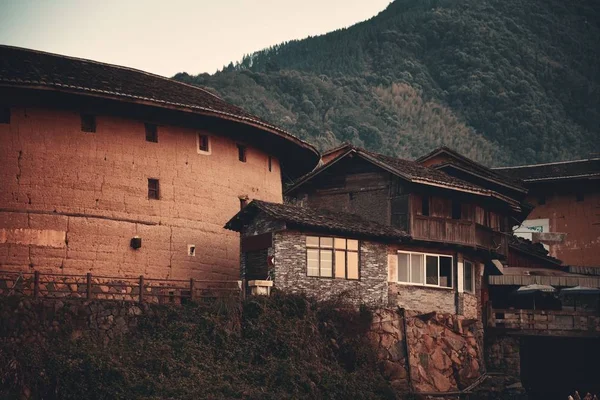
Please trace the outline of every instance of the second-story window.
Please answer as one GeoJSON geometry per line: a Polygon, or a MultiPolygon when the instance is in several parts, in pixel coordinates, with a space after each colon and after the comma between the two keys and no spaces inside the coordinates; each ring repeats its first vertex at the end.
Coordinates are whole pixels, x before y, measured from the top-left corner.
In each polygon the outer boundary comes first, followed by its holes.
{"type": "Polygon", "coordinates": [[[452,219],[454,219],[458,220],[462,219],[462,206],[460,202],[456,201],[452,201],[452,219]]]}
{"type": "Polygon", "coordinates": [[[146,141],[156,143],[158,142],[158,132],[157,125],[149,123],[145,123],[145,125],[146,141]]]}
{"type": "Polygon", "coordinates": [[[306,238],[307,264],[307,276],[322,277],[355,280],[359,279],[359,240],[340,238],[308,236],[306,238]]]}
{"type": "Polygon", "coordinates": [[[238,157],[239,161],[244,162],[246,162],[246,146],[238,144],[237,146],[238,152],[238,157]]]}
{"type": "Polygon", "coordinates": [[[80,115],[81,123],[81,131],[86,132],[92,133],[96,132],[96,118],[94,115],[86,114],[82,114],[80,115]]]}
{"type": "Polygon", "coordinates": [[[429,196],[422,196],[421,214],[424,216],[429,216],[430,214],[430,200],[429,196]]]}
{"type": "Polygon", "coordinates": [[[422,285],[436,286],[449,288],[453,288],[452,257],[450,256],[439,255],[433,254],[406,252],[398,252],[398,282],[422,285]]]}

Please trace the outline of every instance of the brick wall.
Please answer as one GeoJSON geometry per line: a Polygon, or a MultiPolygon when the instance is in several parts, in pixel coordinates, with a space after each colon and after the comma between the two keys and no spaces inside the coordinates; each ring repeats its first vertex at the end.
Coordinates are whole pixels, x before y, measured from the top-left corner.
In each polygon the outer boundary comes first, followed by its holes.
{"type": "Polygon", "coordinates": [[[364,303],[374,305],[383,305],[387,303],[387,245],[366,241],[360,241],[360,280],[356,281],[352,280],[312,277],[307,277],[306,258],[306,234],[292,231],[282,231],[274,234],[274,253],[275,259],[274,284],[276,288],[293,292],[303,293],[322,299],[328,298],[342,293],[354,303],[364,303]]]}
{"type": "Polygon", "coordinates": [[[390,302],[402,308],[423,312],[425,313],[433,311],[444,313],[456,314],[455,295],[453,289],[425,287],[412,285],[400,284],[393,282],[389,282],[389,290],[390,302]]]}
{"type": "Polygon", "coordinates": [[[158,143],[146,142],[144,121],[107,116],[97,116],[97,133],[82,133],[79,112],[32,108],[12,108],[10,124],[0,124],[0,255],[0,269],[16,269],[79,274],[89,272],[97,274],[131,276],[141,275],[166,278],[222,279],[239,275],[239,235],[222,227],[240,209],[239,196],[277,202],[282,201],[279,163],[274,157],[272,172],[268,170],[267,155],[249,145],[246,164],[239,161],[235,141],[221,136],[211,136],[211,155],[197,153],[196,130],[172,126],[158,126],[158,143]],[[148,200],[147,193],[147,178],[160,179],[161,200],[148,200]],[[142,237],[142,247],[137,251],[129,247],[130,239],[136,235],[142,237]],[[196,244],[196,257],[188,257],[188,244],[196,244]]]}

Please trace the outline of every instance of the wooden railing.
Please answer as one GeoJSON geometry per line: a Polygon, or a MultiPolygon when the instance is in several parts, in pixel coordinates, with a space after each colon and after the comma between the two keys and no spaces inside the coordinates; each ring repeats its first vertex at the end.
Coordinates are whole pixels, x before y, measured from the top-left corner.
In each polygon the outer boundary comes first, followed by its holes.
{"type": "Polygon", "coordinates": [[[524,334],[538,333],[553,334],[559,335],[563,333],[575,332],[591,334],[595,336],[600,336],[600,317],[598,313],[578,311],[560,310],[534,310],[512,309],[489,309],[488,314],[487,326],[493,328],[516,331],[519,331],[524,334]]]}
{"type": "Polygon", "coordinates": [[[415,215],[412,218],[412,224],[411,234],[415,239],[419,239],[476,246],[492,250],[500,254],[506,255],[508,251],[508,240],[505,234],[475,223],[470,221],[415,215]]]}
{"type": "Polygon", "coordinates": [[[37,272],[28,273],[9,271],[0,271],[0,296],[20,295],[38,298],[76,298],[92,300],[114,300],[165,304],[169,303],[180,304],[189,301],[198,301],[209,298],[218,298],[242,295],[242,281],[224,280],[217,281],[211,280],[197,280],[193,279],[183,280],[146,278],[142,275],[136,278],[97,276],[90,273],[83,275],[49,274],[37,272]]]}

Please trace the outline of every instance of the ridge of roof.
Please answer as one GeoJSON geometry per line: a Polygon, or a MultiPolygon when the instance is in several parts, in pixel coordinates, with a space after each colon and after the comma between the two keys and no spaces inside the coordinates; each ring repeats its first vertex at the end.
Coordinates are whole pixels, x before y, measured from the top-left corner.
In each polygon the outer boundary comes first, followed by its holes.
{"type": "MultiPolygon", "coordinates": [[[[514,189],[526,192],[527,190],[520,181],[500,173],[494,171],[494,168],[490,168],[467,157],[453,149],[446,146],[440,146],[429,153],[416,159],[415,161],[420,163],[433,157],[438,154],[445,152],[465,163],[473,167],[477,171],[462,170],[469,173],[480,174],[482,178],[494,181],[499,184],[512,187],[514,189]]],[[[456,167],[460,167],[458,165],[450,162],[440,165],[451,165],[456,167]]]]}
{"type": "Polygon", "coordinates": [[[496,168],[498,172],[520,179],[526,183],[531,183],[549,181],[574,180],[587,178],[592,179],[600,177],[600,158],[589,158],[580,160],[564,161],[551,163],[535,164],[524,166],[506,167],[496,168]]]}
{"type": "Polygon", "coordinates": [[[365,159],[394,174],[414,183],[447,188],[460,191],[497,198],[509,204],[516,210],[520,210],[520,205],[515,200],[496,192],[481,187],[451,176],[442,171],[429,167],[425,166],[414,161],[397,158],[369,151],[352,145],[348,145],[348,151],[343,152],[327,163],[316,168],[312,171],[297,180],[292,186],[285,190],[286,194],[300,186],[309,179],[338,162],[350,153],[354,152],[365,159]],[[412,169],[412,171],[406,171],[407,168],[412,169]],[[429,173],[430,177],[426,176],[429,173]]]}
{"type": "Polygon", "coordinates": [[[254,209],[262,211],[274,219],[283,221],[292,225],[319,230],[325,230],[345,234],[374,237],[397,240],[411,240],[410,236],[403,230],[365,219],[358,215],[354,214],[317,208],[310,208],[289,204],[275,203],[258,200],[254,200],[226,223],[225,228],[232,230],[240,230],[244,217],[248,217],[254,209]]]}

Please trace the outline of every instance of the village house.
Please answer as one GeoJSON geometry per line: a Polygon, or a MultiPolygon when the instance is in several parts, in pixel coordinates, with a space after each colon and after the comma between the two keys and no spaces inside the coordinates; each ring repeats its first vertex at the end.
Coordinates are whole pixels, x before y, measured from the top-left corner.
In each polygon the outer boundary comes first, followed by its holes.
{"type": "Polygon", "coordinates": [[[598,251],[600,244],[600,216],[598,212],[600,205],[600,157],[580,160],[513,167],[498,168],[494,170],[514,179],[521,179],[528,188],[527,201],[536,206],[517,231],[519,235],[538,242],[544,243],[552,256],[561,260],[575,272],[600,273],[600,269],[593,269],[600,266],[600,255],[598,251]]]}
{"type": "MultiPolygon", "coordinates": [[[[519,200],[414,162],[377,154],[347,144],[323,154],[323,165],[300,179],[286,190],[287,204],[274,206],[263,202],[252,203],[229,222],[226,227],[241,232],[243,269],[247,279],[272,279],[275,287],[304,292],[321,297],[334,295],[344,291],[367,302],[389,305],[426,312],[435,311],[469,316],[475,319],[481,319],[481,296],[485,264],[492,258],[506,259],[510,232],[510,219],[520,219],[525,215],[519,200]],[[351,231],[335,225],[334,220],[347,227],[348,215],[353,215],[372,226],[376,225],[378,234],[351,231]],[[312,215],[310,225],[298,220],[304,213],[312,215]],[[382,234],[393,228],[396,237],[382,234]],[[374,286],[368,292],[370,281],[374,286]],[[375,260],[379,268],[373,267],[375,260]]],[[[360,226],[360,220],[353,219],[354,226],[360,226]]]]}
{"type": "Polygon", "coordinates": [[[86,274],[133,277],[218,280],[239,278],[239,234],[223,229],[223,225],[250,198],[282,203],[282,178],[293,179],[312,171],[319,159],[319,153],[311,146],[279,128],[225,101],[206,90],[134,69],[14,47],[0,46],[0,260],[0,270],[69,274],[86,274]]]}

